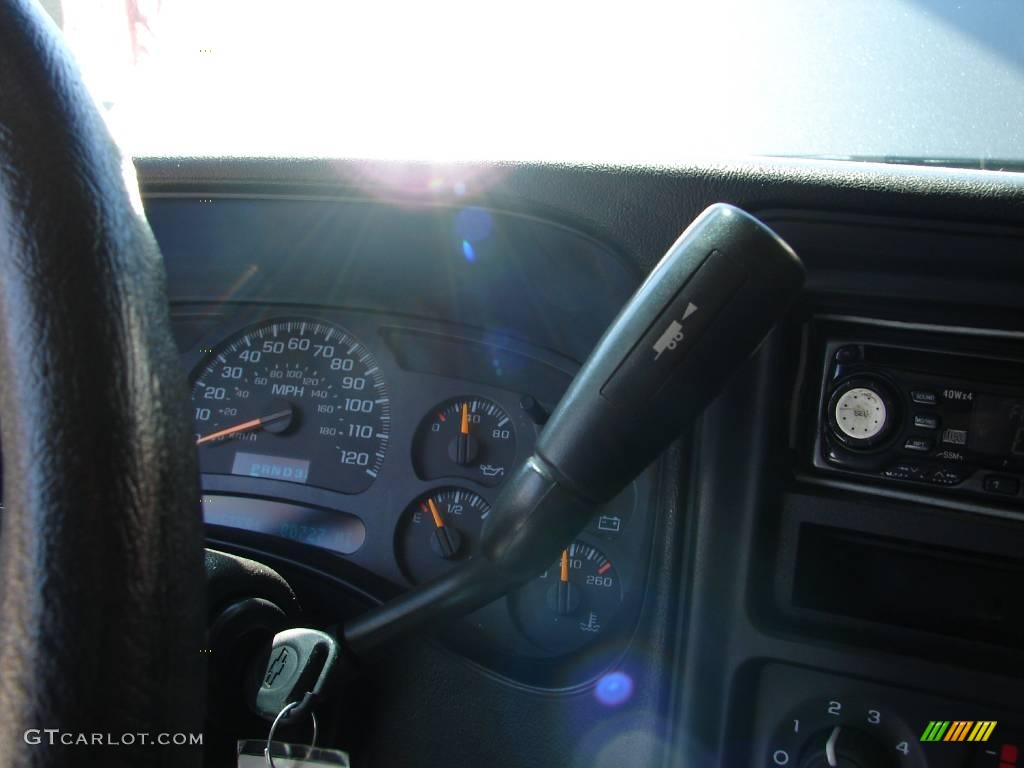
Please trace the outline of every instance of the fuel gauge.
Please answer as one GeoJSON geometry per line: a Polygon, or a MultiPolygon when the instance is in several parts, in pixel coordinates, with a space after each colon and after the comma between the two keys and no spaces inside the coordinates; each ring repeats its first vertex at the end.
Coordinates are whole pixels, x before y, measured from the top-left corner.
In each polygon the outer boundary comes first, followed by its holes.
{"type": "Polygon", "coordinates": [[[445,401],[430,411],[420,424],[413,442],[413,461],[416,472],[424,480],[452,477],[469,478],[485,486],[495,486],[501,483],[506,475],[515,466],[516,450],[516,438],[511,419],[499,405],[488,399],[477,397],[463,397],[445,401]]]}
{"type": "Polygon", "coordinates": [[[441,574],[469,556],[477,546],[484,521],[492,509],[483,497],[467,489],[455,487],[435,489],[415,499],[406,510],[400,522],[396,536],[396,546],[400,565],[405,576],[413,583],[421,583],[441,574]]]}

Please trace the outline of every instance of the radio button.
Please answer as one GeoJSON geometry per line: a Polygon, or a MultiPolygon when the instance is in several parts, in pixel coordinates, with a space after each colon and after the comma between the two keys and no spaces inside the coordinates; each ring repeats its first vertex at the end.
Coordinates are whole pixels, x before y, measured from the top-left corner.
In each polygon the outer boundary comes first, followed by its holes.
{"type": "Polygon", "coordinates": [[[860,441],[868,441],[879,435],[886,427],[888,414],[886,404],[878,392],[868,387],[854,387],[842,393],[835,402],[833,412],[835,424],[839,431],[848,438],[860,441]]]}
{"type": "Polygon", "coordinates": [[[914,427],[933,430],[938,428],[939,422],[938,417],[931,415],[915,414],[913,419],[914,427]]]}
{"type": "Polygon", "coordinates": [[[935,405],[937,402],[937,397],[934,392],[918,390],[912,390],[910,394],[913,402],[922,405],[935,405]]]}
{"type": "Polygon", "coordinates": [[[895,427],[900,423],[901,416],[898,402],[894,397],[890,387],[886,382],[873,376],[843,379],[833,391],[829,399],[826,414],[828,427],[833,437],[852,450],[874,450],[891,438],[895,427]]]}
{"type": "Polygon", "coordinates": [[[1003,475],[987,475],[983,481],[983,487],[985,491],[1005,495],[1015,495],[1019,492],[1020,486],[1020,481],[1016,478],[1003,475]]]}
{"type": "Polygon", "coordinates": [[[856,345],[847,345],[839,348],[835,353],[834,357],[837,362],[842,363],[848,363],[857,361],[860,359],[861,353],[860,347],[856,345]]]}
{"type": "Polygon", "coordinates": [[[965,478],[965,474],[955,469],[949,468],[935,468],[925,479],[934,484],[945,485],[955,485],[961,483],[965,478]]]}
{"type": "Polygon", "coordinates": [[[909,437],[904,444],[904,449],[917,452],[928,452],[932,450],[933,442],[930,438],[913,437],[909,437]]]}
{"type": "Polygon", "coordinates": [[[942,432],[942,443],[950,445],[966,445],[968,434],[967,430],[951,428],[948,428],[942,432]]]}
{"type": "Polygon", "coordinates": [[[892,479],[907,480],[920,480],[924,469],[919,465],[913,463],[905,462],[891,466],[882,472],[884,476],[892,479]]]}
{"type": "Polygon", "coordinates": [[[951,462],[964,463],[967,461],[967,457],[965,453],[961,451],[948,449],[942,449],[933,454],[933,458],[951,462]]]}

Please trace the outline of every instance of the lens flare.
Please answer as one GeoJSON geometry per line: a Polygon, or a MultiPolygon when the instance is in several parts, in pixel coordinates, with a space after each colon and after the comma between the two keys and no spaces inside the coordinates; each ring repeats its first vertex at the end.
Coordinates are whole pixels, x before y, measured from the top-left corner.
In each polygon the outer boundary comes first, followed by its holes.
{"type": "Polygon", "coordinates": [[[625,703],[631,698],[634,688],[633,679],[626,672],[615,671],[606,674],[599,679],[595,688],[594,694],[598,701],[609,707],[618,707],[625,703]]]}
{"type": "Polygon", "coordinates": [[[483,241],[490,237],[494,224],[492,215],[487,210],[474,206],[461,209],[455,216],[455,225],[457,233],[464,239],[474,243],[483,241]]]}

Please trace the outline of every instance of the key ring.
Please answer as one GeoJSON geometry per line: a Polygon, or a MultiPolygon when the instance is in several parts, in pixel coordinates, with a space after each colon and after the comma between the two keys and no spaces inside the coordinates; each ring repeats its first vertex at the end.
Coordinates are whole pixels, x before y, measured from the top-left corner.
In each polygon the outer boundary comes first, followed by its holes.
{"type": "MultiPolygon", "coordinates": [[[[286,705],[278,714],[275,718],[272,724],[269,732],[264,750],[264,757],[271,768],[276,768],[273,758],[271,748],[275,731],[282,719],[294,708],[298,706],[300,702],[294,701],[286,705]]],[[[318,724],[314,713],[310,710],[310,715],[313,726],[313,733],[310,749],[316,746],[318,734],[318,724]]]]}

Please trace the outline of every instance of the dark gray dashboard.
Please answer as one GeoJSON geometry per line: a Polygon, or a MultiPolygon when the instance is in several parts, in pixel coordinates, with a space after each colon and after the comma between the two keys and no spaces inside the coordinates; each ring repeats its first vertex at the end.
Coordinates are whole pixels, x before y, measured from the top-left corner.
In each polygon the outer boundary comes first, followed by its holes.
{"type": "MultiPolygon", "coordinates": [[[[1013,744],[1021,724],[1021,645],[1015,641],[968,641],[938,630],[909,630],[892,622],[839,622],[826,610],[811,616],[794,611],[784,575],[798,569],[803,524],[846,532],[865,528],[915,547],[952,544],[989,553],[1021,535],[1014,504],[997,498],[973,500],[991,515],[927,489],[829,483],[813,472],[800,435],[810,419],[801,393],[815,386],[806,331],[818,318],[838,316],[908,324],[940,341],[946,328],[1000,331],[1003,347],[1024,329],[1024,183],[1011,174],[789,161],[665,169],[494,165],[435,167],[347,161],[143,161],[139,165],[151,220],[167,259],[174,315],[188,365],[254,316],[317,315],[352,326],[387,359],[411,412],[472,385],[512,410],[527,384],[544,388],[538,398],[550,403],[617,309],[687,222],[706,204],[723,199],[760,214],[789,240],[810,269],[806,298],[650,478],[643,535],[635,541],[635,613],[610,655],[594,668],[585,655],[530,678],[531,664],[510,664],[473,652],[474,643],[422,643],[413,638],[372,672],[371,724],[356,740],[367,763],[408,765],[483,760],[499,765],[595,764],[768,765],[802,761],[806,742],[779,736],[790,712],[812,712],[825,728],[837,698],[851,729],[876,710],[917,736],[931,719],[993,719],[1003,724],[997,736],[1013,744]],[[465,207],[491,212],[507,259],[477,283],[455,218],[465,207]],[[634,687],[628,701],[611,708],[595,698],[595,683],[610,668],[628,673],[634,687]],[[510,384],[494,378],[493,351],[536,363],[540,372],[510,384]],[[438,745],[432,736],[455,719],[479,738],[438,745]],[[388,328],[416,334],[415,353],[393,353],[388,328]],[[436,360],[463,360],[455,375],[445,376],[436,360]]],[[[305,585],[314,612],[386,597],[396,575],[284,542],[236,534],[224,540],[251,554],[258,552],[305,585]]],[[[987,764],[983,747],[913,747],[934,765],[987,764]]]]}
{"type": "MultiPolygon", "coordinates": [[[[570,359],[507,339],[498,341],[486,331],[387,314],[286,305],[192,304],[177,305],[172,316],[181,337],[199,331],[199,342],[184,349],[183,362],[193,377],[225,342],[254,327],[281,320],[302,324],[326,323],[344,330],[363,343],[381,371],[389,402],[389,438],[373,482],[364,490],[348,493],[308,482],[290,482],[245,471],[229,473],[207,468],[200,450],[204,515],[212,541],[249,543],[268,552],[292,553],[300,561],[314,547],[325,570],[375,600],[384,600],[416,582],[403,551],[410,512],[416,500],[457,488],[493,506],[504,473],[531,455],[539,428],[519,402],[528,393],[541,408],[550,409],[564,391],[577,365],[570,359]],[[503,426],[515,436],[515,452],[494,480],[461,472],[457,465],[439,476],[426,476],[415,467],[416,439],[440,403],[494,403],[509,419],[503,426]]],[[[479,610],[449,633],[451,641],[470,657],[521,682],[560,687],[583,684],[615,661],[633,628],[643,593],[656,505],[654,499],[654,468],[603,509],[578,541],[613,563],[624,606],[613,615],[599,615],[598,643],[583,635],[573,639],[601,660],[574,671],[560,648],[536,643],[524,616],[523,596],[517,594],[479,610]]],[[[248,444],[242,442],[235,455],[250,456],[248,444]]],[[[234,450],[229,444],[211,450],[234,450]]]]}
{"type": "MultiPolygon", "coordinates": [[[[289,385],[283,376],[273,388],[290,394],[298,422],[257,442],[251,432],[200,446],[204,514],[212,541],[256,546],[267,552],[293,552],[300,561],[306,549],[315,548],[325,570],[372,600],[384,600],[442,568],[427,551],[419,505],[455,493],[448,508],[460,511],[448,524],[460,537],[462,560],[475,542],[478,510],[492,504],[505,474],[530,455],[543,418],[562,397],[582,357],[637,283],[635,273],[616,252],[573,230],[529,217],[473,206],[425,206],[396,212],[378,203],[302,198],[224,197],[163,196],[150,199],[147,213],[168,260],[174,326],[194,391],[197,439],[225,412],[231,422],[266,390],[252,383],[284,372],[263,363],[272,358],[284,362],[289,353],[272,354],[273,338],[320,343],[312,349],[338,348],[334,364],[372,366],[377,385],[357,393],[369,410],[386,414],[373,419],[380,441],[335,438],[344,447],[370,446],[365,470],[339,465],[319,448],[315,429],[336,431],[314,414],[353,401],[328,395],[344,371],[310,379],[314,358],[301,358],[302,387],[289,385]],[[420,465],[428,426],[443,428],[447,403],[497,411],[512,453],[471,473],[449,460],[442,445],[437,472],[425,473],[420,465]],[[226,346],[241,337],[247,347],[225,367],[226,346]],[[294,396],[315,380],[322,400],[294,396]],[[343,469],[358,485],[334,485],[343,469]],[[234,468],[219,459],[233,453],[234,468]]],[[[603,595],[581,615],[548,627],[540,583],[483,608],[447,633],[450,644],[489,668],[523,683],[560,687],[584,685],[616,662],[632,633],[643,594],[656,506],[654,468],[604,508],[576,543],[571,562],[596,566],[589,579],[608,583],[618,601],[603,595]],[[585,666],[573,665],[572,658],[585,651],[591,658],[585,666]]],[[[338,428],[352,422],[368,415],[346,413],[338,428]]]]}

